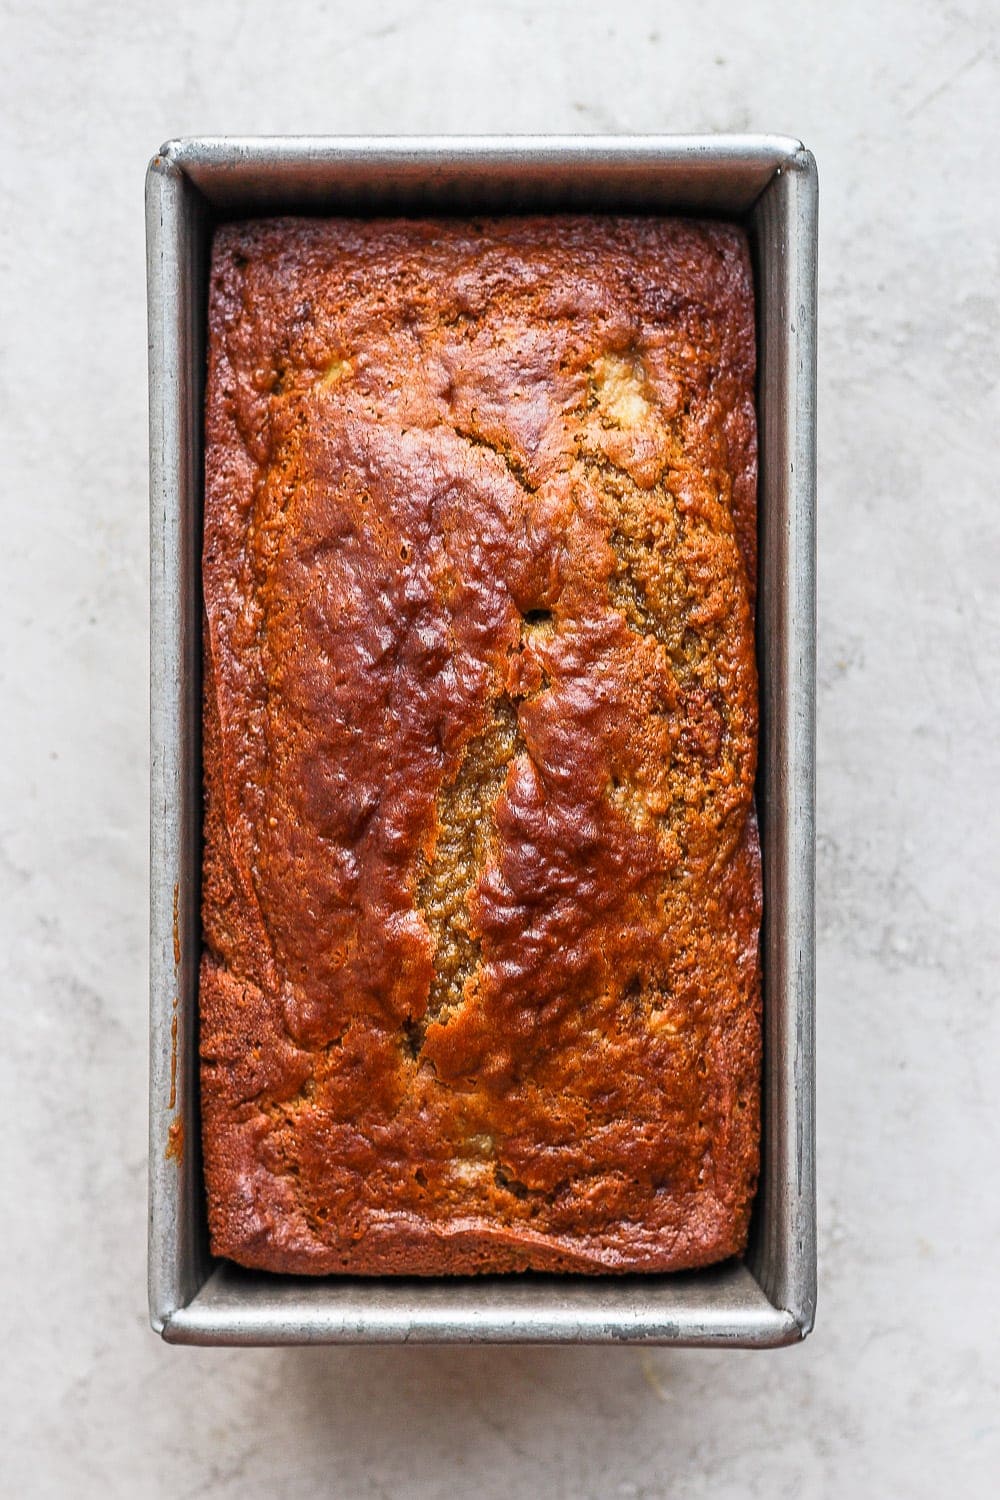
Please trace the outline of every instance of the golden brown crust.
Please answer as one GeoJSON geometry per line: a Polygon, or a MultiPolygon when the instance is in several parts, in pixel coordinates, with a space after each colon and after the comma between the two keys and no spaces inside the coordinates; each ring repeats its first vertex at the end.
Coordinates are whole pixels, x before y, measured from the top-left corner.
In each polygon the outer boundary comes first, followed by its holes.
{"type": "Polygon", "coordinates": [[[752,283],[744,234],[726,225],[579,216],[466,222],[270,220],[218,230],[211,277],[204,566],[206,807],[201,998],[204,1149],[213,1250],[247,1265],[285,1272],[427,1273],[511,1270],[654,1271],[707,1264],[743,1249],[758,1165],[760,860],[752,804],[757,725],[752,613],[756,470],[752,283]]]}

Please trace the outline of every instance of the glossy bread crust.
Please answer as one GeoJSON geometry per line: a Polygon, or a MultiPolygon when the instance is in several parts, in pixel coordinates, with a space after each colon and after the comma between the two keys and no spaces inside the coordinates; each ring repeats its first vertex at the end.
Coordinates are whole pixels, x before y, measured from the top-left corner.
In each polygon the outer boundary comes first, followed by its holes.
{"type": "Polygon", "coordinates": [[[743,1249],[758,1166],[760,861],[753,807],[757,727],[753,616],[756,458],[752,281],[746,239],[737,227],[665,219],[553,216],[464,222],[269,220],[223,226],[215,235],[211,275],[204,550],[206,800],[201,988],[203,1142],[213,1251],[245,1265],[284,1272],[654,1271],[706,1265],[743,1249]]]}

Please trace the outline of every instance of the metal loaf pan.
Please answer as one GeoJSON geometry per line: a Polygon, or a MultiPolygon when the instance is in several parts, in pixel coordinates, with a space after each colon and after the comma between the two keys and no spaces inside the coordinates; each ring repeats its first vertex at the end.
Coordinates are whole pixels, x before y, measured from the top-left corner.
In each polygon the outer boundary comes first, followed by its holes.
{"type": "Polygon", "coordinates": [[[817,178],[814,161],[798,141],[775,136],[629,138],[214,138],[171,141],[150,163],[146,187],[149,335],[151,515],[151,1035],[149,1288],[152,1325],[170,1342],[204,1344],[352,1342],[639,1342],[687,1345],[775,1346],[798,1341],[812,1326],[815,1292],[814,1090],[814,533],[817,178]],[[201,790],[200,704],[202,425],[208,260],[212,225],[225,217],[295,211],[329,214],[568,210],[717,214],[747,222],[753,239],[759,324],[760,548],[758,639],[762,713],[758,801],[764,858],[764,1151],[760,1186],[747,1258],[698,1273],[620,1278],[534,1275],[463,1279],[299,1279],[249,1273],[209,1255],[199,1149],[197,1017],[201,790]]]}

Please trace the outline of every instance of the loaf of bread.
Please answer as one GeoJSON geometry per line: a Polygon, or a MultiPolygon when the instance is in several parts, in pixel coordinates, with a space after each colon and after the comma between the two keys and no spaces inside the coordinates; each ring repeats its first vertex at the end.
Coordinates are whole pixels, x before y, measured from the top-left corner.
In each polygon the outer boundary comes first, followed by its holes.
{"type": "Polygon", "coordinates": [[[744,1248],[758,1165],[760,1033],[760,861],[753,805],[757,726],[753,615],[756,457],[752,275],[744,232],[730,225],[642,217],[549,216],[468,221],[274,219],[223,226],[215,235],[210,284],[204,539],[206,798],[201,1005],[203,1147],[213,1252],[248,1266],[293,1273],[427,1274],[534,1269],[581,1272],[662,1271],[712,1263],[744,1248]]]}

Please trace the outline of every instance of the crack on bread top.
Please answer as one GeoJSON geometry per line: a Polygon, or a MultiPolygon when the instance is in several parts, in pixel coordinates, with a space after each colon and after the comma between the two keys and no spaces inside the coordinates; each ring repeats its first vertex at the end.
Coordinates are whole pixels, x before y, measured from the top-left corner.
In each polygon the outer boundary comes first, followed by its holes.
{"type": "Polygon", "coordinates": [[[512,760],[524,743],[517,719],[516,705],[503,694],[487,706],[485,727],[465,745],[455,775],[442,785],[436,800],[434,851],[417,885],[417,906],[427,924],[434,946],[434,968],[422,1030],[458,1005],[474,985],[480,962],[480,944],[474,933],[468,900],[488,861],[493,834],[492,817],[512,760]]]}

